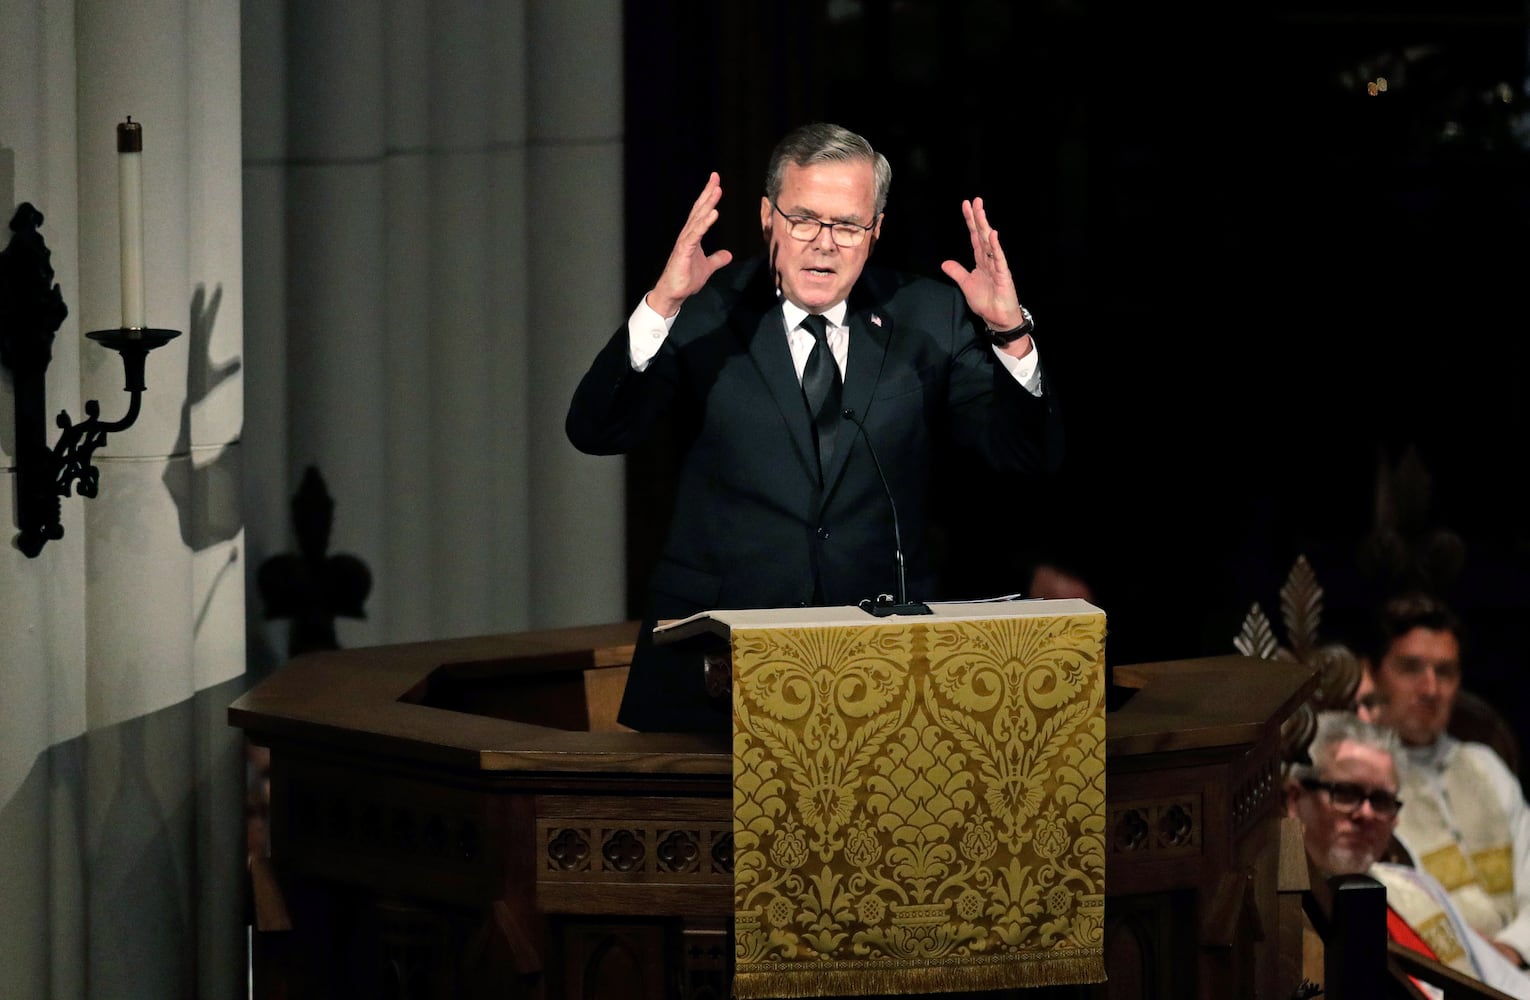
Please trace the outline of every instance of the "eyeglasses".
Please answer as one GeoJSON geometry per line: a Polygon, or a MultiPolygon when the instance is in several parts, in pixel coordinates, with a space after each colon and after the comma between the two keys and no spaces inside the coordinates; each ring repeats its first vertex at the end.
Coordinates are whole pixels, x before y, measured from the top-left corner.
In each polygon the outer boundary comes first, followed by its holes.
{"type": "Polygon", "coordinates": [[[825,222],[808,216],[788,215],[780,210],[779,206],[772,200],[772,209],[786,220],[788,232],[792,237],[800,241],[809,242],[816,240],[823,229],[828,227],[835,245],[848,249],[860,246],[874,226],[864,226],[847,222],[825,222]]]}
{"type": "Polygon", "coordinates": [[[1345,812],[1352,812],[1358,809],[1362,802],[1368,801],[1375,816],[1386,818],[1396,815],[1403,802],[1391,793],[1383,790],[1369,790],[1360,785],[1343,782],[1328,782],[1307,777],[1299,782],[1307,790],[1321,790],[1327,793],[1333,806],[1345,812]]]}

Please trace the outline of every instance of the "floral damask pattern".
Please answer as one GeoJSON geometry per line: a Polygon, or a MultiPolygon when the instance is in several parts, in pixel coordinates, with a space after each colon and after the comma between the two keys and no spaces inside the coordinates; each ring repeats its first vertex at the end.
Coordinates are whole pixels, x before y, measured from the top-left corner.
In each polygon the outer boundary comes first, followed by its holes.
{"type": "Polygon", "coordinates": [[[1017,987],[1102,980],[1105,819],[1103,615],[1096,613],[991,619],[877,622],[863,626],[733,630],[735,925],[738,997],[825,992],[848,994],[1017,987]]]}

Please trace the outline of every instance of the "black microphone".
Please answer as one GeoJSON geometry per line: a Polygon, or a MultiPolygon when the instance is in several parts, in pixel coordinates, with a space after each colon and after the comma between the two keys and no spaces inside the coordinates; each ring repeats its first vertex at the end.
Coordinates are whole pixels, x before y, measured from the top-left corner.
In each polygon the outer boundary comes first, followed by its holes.
{"type": "Polygon", "coordinates": [[[926,604],[919,602],[910,603],[907,598],[905,576],[905,563],[898,516],[893,492],[878,459],[868,432],[853,409],[847,408],[842,411],[842,417],[855,425],[863,438],[888,501],[892,517],[897,575],[898,595],[881,594],[874,598],[863,599],[859,604],[860,608],[877,617],[885,617],[895,615],[929,615],[934,613],[926,604]]]}

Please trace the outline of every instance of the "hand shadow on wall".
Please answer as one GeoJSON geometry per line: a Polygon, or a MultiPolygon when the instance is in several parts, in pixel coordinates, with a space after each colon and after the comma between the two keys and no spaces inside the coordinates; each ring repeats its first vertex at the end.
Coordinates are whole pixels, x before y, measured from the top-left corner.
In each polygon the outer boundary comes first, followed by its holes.
{"type": "Polygon", "coordinates": [[[206,400],[220,385],[241,371],[242,358],[236,357],[215,367],[209,359],[209,346],[222,298],[221,284],[208,297],[205,285],[198,284],[190,304],[186,399],[181,411],[179,433],[171,455],[186,454],[190,460],[189,495],[179,495],[178,479],[167,464],[163,480],[177,507],[182,539],[195,553],[235,538],[242,527],[238,439],[222,444],[213,459],[202,463],[191,452],[191,413],[193,406],[206,400]]]}

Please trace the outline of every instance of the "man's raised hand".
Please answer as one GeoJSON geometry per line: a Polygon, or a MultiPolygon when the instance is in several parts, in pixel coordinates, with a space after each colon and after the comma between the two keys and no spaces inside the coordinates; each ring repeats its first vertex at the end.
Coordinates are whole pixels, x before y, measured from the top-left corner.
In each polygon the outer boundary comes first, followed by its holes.
{"type": "Polygon", "coordinates": [[[695,202],[658,281],[646,297],[647,304],[662,316],[669,317],[677,313],[685,299],[700,290],[714,273],[732,260],[731,252],[724,249],[706,255],[701,246],[703,237],[719,217],[717,206],[722,192],[718,173],[712,172],[705,187],[695,202]]]}
{"type": "Polygon", "coordinates": [[[1022,325],[1024,318],[1004,253],[999,243],[997,231],[990,226],[982,198],[962,202],[962,211],[968,229],[974,256],[974,265],[970,271],[954,259],[942,262],[942,271],[956,283],[964,295],[968,305],[993,331],[1010,331],[1022,325]]]}

